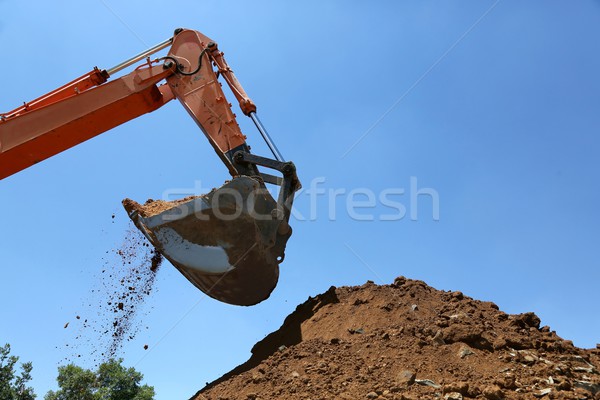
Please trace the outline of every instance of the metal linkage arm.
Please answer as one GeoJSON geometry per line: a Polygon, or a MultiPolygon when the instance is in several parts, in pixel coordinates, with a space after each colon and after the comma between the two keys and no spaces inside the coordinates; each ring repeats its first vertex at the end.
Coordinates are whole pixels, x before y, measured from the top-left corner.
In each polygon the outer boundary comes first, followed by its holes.
{"type": "Polygon", "coordinates": [[[250,164],[257,165],[276,170],[282,173],[283,179],[280,184],[280,190],[277,203],[279,212],[278,218],[285,221],[289,221],[291,211],[294,199],[294,193],[302,187],[296,173],[296,168],[293,162],[283,162],[259,156],[242,151],[239,151],[234,154],[234,162],[242,164],[250,164]]]}

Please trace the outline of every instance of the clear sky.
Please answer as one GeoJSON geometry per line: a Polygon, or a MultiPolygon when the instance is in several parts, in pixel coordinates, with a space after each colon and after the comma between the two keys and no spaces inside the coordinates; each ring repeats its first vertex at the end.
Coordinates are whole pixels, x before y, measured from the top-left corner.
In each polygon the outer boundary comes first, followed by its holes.
{"type": "MultiPolygon", "coordinates": [[[[145,329],[119,353],[127,366],[135,366],[156,389],[160,400],[184,398],[250,357],[250,346],[278,327],[296,305],[332,286],[357,285],[369,280],[386,285],[399,275],[422,280],[439,289],[463,291],[466,295],[493,302],[509,314],[533,311],[551,328],[580,347],[593,347],[600,342],[599,296],[600,153],[600,1],[374,1],[235,2],[199,1],[155,2],[99,0],[95,1],[31,2],[0,0],[0,39],[2,47],[0,111],[6,111],[55,88],[95,67],[108,68],[169,37],[177,26],[196,29],[217,41],[284,156],[295,162],[305,188],[297,197],[293,228],[279,284],[270,299],[250,309],[231,306],[207,298],[167,263],[158,274],[157,291],[140,317],[145,329]]],[[[107,252],[119,246],[129,222],[119,202],[126,196],[141,201],[176,191],[187,193],[220,185],[229,176],[202,134],[178,103],[173,103],[0,182],[0,204],[3,211],[0,235],[0,343],[9,342],[22,361],[33,361],[33,383],[39,396],[56,387],[57,366],[70,353],[65,346],[74,342],[77,314],[93,313],[94,294],[107,252]]],[[[250,123],[242,119],[241,124],[256,153],[268,154],[250,123]]],[[[89,367],[85,353],[77,363],[89,367]]]]}

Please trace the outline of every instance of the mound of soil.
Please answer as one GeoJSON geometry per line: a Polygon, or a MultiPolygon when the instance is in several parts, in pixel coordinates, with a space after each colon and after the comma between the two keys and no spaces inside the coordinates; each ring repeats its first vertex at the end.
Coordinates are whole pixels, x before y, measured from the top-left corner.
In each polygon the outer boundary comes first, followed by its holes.
{"type": "Polygon", "coordinates": [[[310,298],[285,319],[283,326],[255,345],[249,360],[201,390],[192,399],[198,400],[253,399],[490,399],[600,399],[600,345],[595,349],[579,349],[546,326],[540,327],[540,319],[533,313],[510,315],[503,312],[493,303],[475,300],[459,292],[439,291],[420,281],[399,277],[390,285],[379,286],[369,282],[359,287],[330,288],[326,293],[310,298]]]}

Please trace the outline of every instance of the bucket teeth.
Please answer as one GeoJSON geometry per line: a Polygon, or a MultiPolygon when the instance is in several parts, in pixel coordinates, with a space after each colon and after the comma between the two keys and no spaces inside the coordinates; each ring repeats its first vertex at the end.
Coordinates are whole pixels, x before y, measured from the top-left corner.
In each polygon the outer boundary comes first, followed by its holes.
{"type": "Polygon", "coordinates": [[[246,306],[256,304],[268,298],[277,284],[279,273],[279,264],[283,259],[286,242],[291,235],[291,229],[280,229],[280,225],[288,223],[276,218],[277,204],[261,182],[248,176],[240,176],[205,195],[188,198],[172,202],[150,201],[143,205],[129,199],[123,200],[123,205],[134,223],[163,256],[167,259],[194,285],[209,296],[226,303],[246,306]]]}

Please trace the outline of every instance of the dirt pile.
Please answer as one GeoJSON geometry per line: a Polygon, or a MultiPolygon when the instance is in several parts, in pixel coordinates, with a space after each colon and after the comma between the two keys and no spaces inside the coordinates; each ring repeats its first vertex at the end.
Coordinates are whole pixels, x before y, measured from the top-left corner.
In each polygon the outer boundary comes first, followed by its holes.
{"type": "Polygon", "coordinates": [[[600,399],[600,348],[584,350],[561,338],[547,326],[540,327],[540,319],[533,313],[509,315],[499,310],[494,303],[475,300],[458,292],[443,292],[430,287],[423,282],[399,277],[390,285],[379,286],[369,282],[359,287],[330,288],[326,293],[310,298],[287,317],[281,328],[256,344],[248,361],[204,388],[192,398],[197,400],[238,399],[489,399],[600,399]]]}

